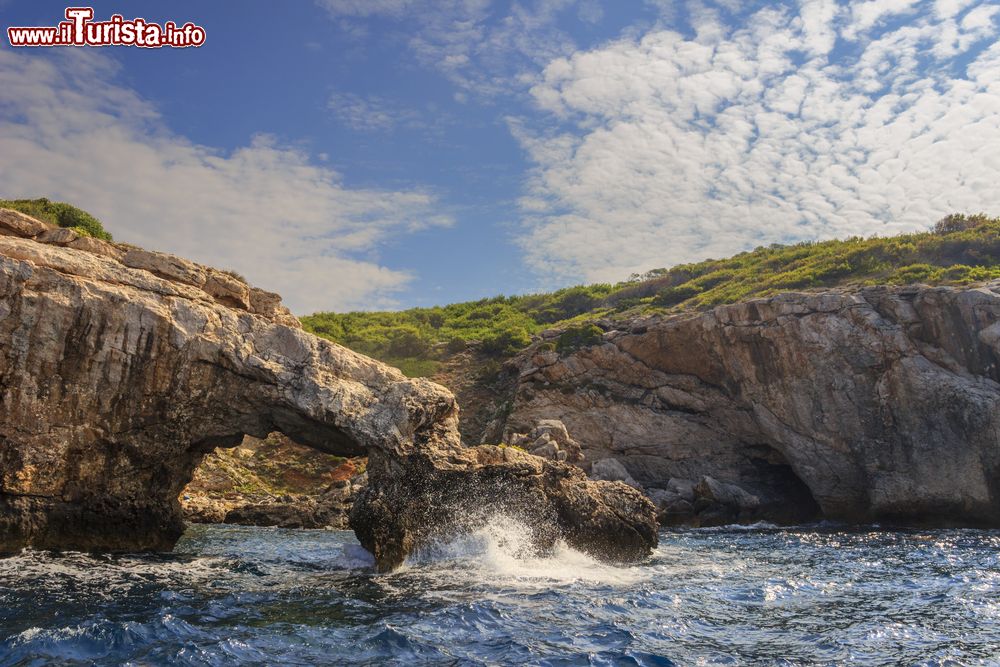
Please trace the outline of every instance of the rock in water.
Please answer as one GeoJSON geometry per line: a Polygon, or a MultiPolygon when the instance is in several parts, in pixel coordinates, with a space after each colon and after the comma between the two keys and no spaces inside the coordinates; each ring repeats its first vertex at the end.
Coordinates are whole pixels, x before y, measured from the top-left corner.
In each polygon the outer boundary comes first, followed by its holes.
{"type": "Polygon", "coordinates": [[[656,544],[652,505],[612,485],[596,485],[570,469],[523,455],[514,464],[460,447],[457,406],[451,392],[426,380],[405,378],[399,371],[304,332],[276,295],[250,287],[237,277],[176,257],[83,237],[0,208],[0,487],[0,551],[24,547],[125,551],[170,549],[184,529],[177,498],[206,452],[239,444],[245,434],[261,437],[278,430],[301,444],[348,457],[368,453],[380,463],[370,468],[369,514],[359,513],[357,532],[383,569],[398,565],[408,552],[437,531],[457,526],[454,503],[441,509],[434,503],[464,497],[469,505],[497,502],[498,497],[479,490],[478,481],[508,480],[513,498],[529,498],[558,522],[553,531],[611,557],[642,557],[656,544]]]}
{"type": "Polygon", "coordinates": [[[424,447],[403,458],[374,451],[369,458],[369,485],[353,506],[350,522],[363,546],[373,553],[381,569],[392,568],[402,563],[408,553],[443,536],[471,531],[499,514],[526,526],[539,550],[548,550],[560,539],[577,549],[609,561],[634,561],[647,556],[657,541],[656,509],[641,493],[623,483],[590,481],[579,467],[530,455],[513,447],[482,445],[476,447],[439,450],[424,447]]]}

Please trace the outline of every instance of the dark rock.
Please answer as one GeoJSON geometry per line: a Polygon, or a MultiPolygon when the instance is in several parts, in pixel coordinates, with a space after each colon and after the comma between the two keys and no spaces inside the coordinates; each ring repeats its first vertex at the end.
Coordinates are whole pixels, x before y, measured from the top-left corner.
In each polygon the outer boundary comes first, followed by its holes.
{"type": "Polygon", "coordinates": [[[370,484],[355,503],[349,522],[362,544],[374,554],[381,570],[398,566],[412,550],[455,534],[474,530],[499,514],[521,523],[541,552],[550,549],[558,539],[597,558],[613,562],[630,561],[647,557],[657,542],[655,509],[643,495],[623,483],[593,482],[577,467],[529,455],[512,447],[482,446],[455,450],[440,459],[422,450],[399,460],[374,451],[369,456],[370,484]]]}

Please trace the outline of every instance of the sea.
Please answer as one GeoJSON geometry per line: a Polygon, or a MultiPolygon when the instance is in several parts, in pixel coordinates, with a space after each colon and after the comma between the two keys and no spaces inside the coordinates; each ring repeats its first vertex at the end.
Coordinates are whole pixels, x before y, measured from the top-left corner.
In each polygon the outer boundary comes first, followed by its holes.
{"type": "Polygon", "coordinates": [[[0,665],[913,665],[1000,665],[1000,530],[908,530],[823,524],[781,528],[767,524],[662,531],[658,549],[644,562],[623,566],[603,563],[564,545],[544,554],[533,552],[517,522],[498,515],[476,532],[444,540],[413,555],[399,571],[375,573],[370,557],[349,531],[303,530],[193,524],[170,554],[102,555],[30,550],[0,559],[0,665]]]}

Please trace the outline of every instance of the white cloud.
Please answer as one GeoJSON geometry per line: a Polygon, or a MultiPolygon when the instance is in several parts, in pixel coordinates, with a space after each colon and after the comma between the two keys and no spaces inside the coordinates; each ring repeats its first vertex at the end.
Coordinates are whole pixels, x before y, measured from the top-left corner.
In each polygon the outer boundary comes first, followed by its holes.
{"type": "Polygon", "coordinates": [[[994,5],[983,5],[975,8],[968,12],[961,22],[962,29],[968,31],[990,30],[993,28],[997,13],[1000,12],[1000,6],[994,5]]]}
{"type": "Polygon", "coordinates": [[[419,113],[413,110],[398,107],[379,96],[364,96],[349,92],[334,92],[328,100],[328,108],[342,123],[355,130],[370,132],[377,131],[390,131],[400,124],[409,125],[419,121],[419,113]]]}
{"type": "Polygon", "coordinates": [[[592,0],[535,0],[531,2],[515,2],[504,9],[487,0],[378,0],[372,3],[361,0],[316,0],[343,27],[351,27],[351,20],[379,16],[398,20],[409,36],[408,45],[423,66],[437,69],[462,91],[491,97],[510,93],[514,89],[523,89],[516,81],[527,73],[534,74],[553,58],[571,54],[575,48],[573,40],[558,25],[557,19],[564,15],[574,16],[576,20],[592,23],[600,22],[603,14],[601,6],[592,0]]]}
{"type": "Polygon", "coordinates": [[[934,5],[934,10],[938,17],[942,19],[947,19],[952,18],[968,6],[977,0],[935,0],[934,5]]]}
{"type": "Polygon", "coordinates": [[[845,38],[852,39],[865,32],[885,20],[914,10],[915,6],[919,4],[922,0],[865,0],[849,3],[852,21],[844,28],[845,38]]]}
{"type": "Polygon", "coordinates": [[[450,219],[438,214],[435,199],[426,192],[354,189],[344,186],[338,173],[312,163],[308,155],[261,135],[246,146],[227,153],[189,141],[169,131],[152,105],[116,81],[116,64],[104,55],[78,50],[48,56],[0,52],[0,169],[1,197],[46,196],[75,203],[101,218],[118,239],[175,253],[216,266],[238,270],[259,286],[280,292],[295,312],[391,305],[391,293],[408,283],[409,274],[381,266],[369,256],[386,237],[434,225],[450,224],[450,219]]]}
{"type": "Polygon", "coordinates": [[[526,228],[521,240],[530,266],[560,282],[621,279],[629,273],[712,256],[724,256],[764,243],[920,230],[951,211],[1000,210],[1000,55],[994,6],[988,3],[938,3],[936,10],[902,0],[844,4],[805,0],[797,8],[769,6],[732,28],[721,23],[710,6],[694,13],[693,39],[662,29],[550,62],[531,94],[551,121],[510,120],[511,129],[534,164],[522,203],[526,228]],[[838,56],[837,37],[862,40],[838,56]],[[895,18],[891,28],[877,27],[890,16],[895,18]]]}
{"type": "Polygon", "coordinates": [[[419,0],[318,0],[318,4],[334,15],[355,16],[364,17],[376,15],[383,15],[396,16],[400,15],[410,8],[420,4],[419,0]]]}

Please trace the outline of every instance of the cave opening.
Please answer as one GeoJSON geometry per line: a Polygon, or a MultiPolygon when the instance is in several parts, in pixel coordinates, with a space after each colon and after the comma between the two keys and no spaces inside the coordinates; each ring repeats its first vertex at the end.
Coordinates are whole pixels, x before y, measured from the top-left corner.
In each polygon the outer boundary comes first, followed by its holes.
{"type": "Polygon", "coordinates": [[[759,512],[762,519],[783,525],[791,525],[816,521],[823,518],[823,513],[811,490],[780,451],[768,445],[760,445],[751,460],[757,477],[756,482],[762,490],[759,512]]]}

